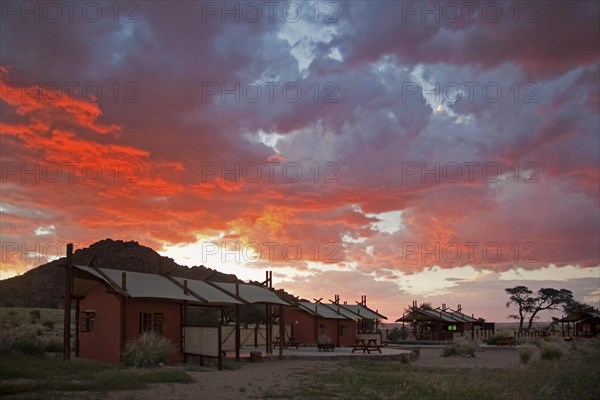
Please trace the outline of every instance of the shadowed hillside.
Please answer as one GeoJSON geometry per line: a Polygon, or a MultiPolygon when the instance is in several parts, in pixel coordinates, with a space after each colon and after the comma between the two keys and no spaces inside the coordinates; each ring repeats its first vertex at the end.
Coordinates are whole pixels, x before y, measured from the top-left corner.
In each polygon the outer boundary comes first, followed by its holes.
{"type": "MultiPolygon", "coordinates": [[[[161,258],[166,272],[170,272],[174,276],[223,282],[238,282],[236,275],[225,274],[210,268],[199,266],[188,267],[179,265],[171,258],[161,256],[151,248],[143,246],[133,241],[126,242],[119,240],[106,239],[95,243],[87,248],[79,249],[74,252],[73,259],[74,264],[88,265],[94,257],[93,265],[97,267],[119,269],[128,271],[150,273],[158,273],[161,258]]],[[[23,275],[0,281],[0,307],[61,307],[63,303],[65,274],[63,266],[67,261],[64,257],[32,269],[23,275]]]]}

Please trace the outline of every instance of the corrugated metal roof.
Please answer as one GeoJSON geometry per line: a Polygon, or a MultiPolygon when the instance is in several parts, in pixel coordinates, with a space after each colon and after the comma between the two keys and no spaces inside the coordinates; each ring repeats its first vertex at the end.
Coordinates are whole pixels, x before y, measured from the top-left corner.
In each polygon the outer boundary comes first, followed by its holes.
{"type": "MultiPolygon", "coordinates": [[[[78,269],[86,272],[107,283],[113,288],[116,283],[115,289],[122,290],[122,274],[126,273],[126,292],[128,296],[135,298],[159,298],[177,300],[184,300],[195,303],[201,303],[202,301],[191,294],[184,294],[184,289],[164,276],[158,275],[113,269],[101,268],[96,269],[91,267],[74,265],[78,269]]],[[[215,288],[211,287],[204,282],[188,279],[188,287],[211,304],[241,304],[243,303],[215,288]]],[[[183,284],[183,279],[179,278],[173,278],[179,281],[183,284]]]]}
{"type": "MultiPolygon", "coordinates": [[[[250,303],[276,304],[285,305],[290,305],[278,297],[277,295],[266,288],[255,285],[240,283],[239,286],[239,297],[250,303]]],[[[231,283],[211,282],[214,284],[224,289],[228,292],[235,295],[236,293],[236,283],[231,283]]]]}
{"type": "Polygon", "coordinates": [[[297,303],[304,309],[322,318],[333,319],[351,319],[355,318],[351,316],[350,317],[346,316],[342,313],[339,313],[334,310],[330,308],[326,305],[318,303],[313,303],[306,301],[301,301],[297,303]]]}
{"type": "Polygon", "coordinates": [[[417,309],[395,321],[398,322],[412,322],[413,320],[424,321],[440,320],[444,322],[450,322],[454,323],[459,322],[463,323],[466,322],[474,322],[478,321],[477,319],[456,311],[429,310],[423,309],[417,309]]]}
{"type": "Polygon", "coordinates": [[[575,322],[590,318],[600,318],[600,314],[595,312],[576,311],[569,314],[558,321],[563,322],[575,322]]]}
{"type": "Polygon", "coordinates": [[[171,277],[183,285],[186,280],[188,288],[203,298],[209,303],[214,304],[244,304],[242,302],[204,281],[190,279],[178,277],[171,277]]]}
{"type": "MultiPolygon", "coordinates": [[[[368,308],[358,304],[354,305],[341,304],[338,306],[345,308],[350,311],[354,314],[358,315],[362,319],[386,319],[388,318],[368,308]]],[[[353,317],[356,318],[356,316],[353,317]]]]}

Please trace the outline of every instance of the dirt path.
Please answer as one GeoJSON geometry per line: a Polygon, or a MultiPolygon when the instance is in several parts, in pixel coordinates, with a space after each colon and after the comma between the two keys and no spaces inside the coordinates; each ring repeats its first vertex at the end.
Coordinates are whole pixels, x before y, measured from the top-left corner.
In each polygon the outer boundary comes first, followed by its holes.
{"type": "MultiPolygon", "coordinates": [[[[186,400],[190,399],[199,400],[245,400],[255,398],[261,398],[265,395],[281,392],[282,387],[294,387],[299,383],[301,378],[297,373],[307,370],[317,370],[336,368],[338,361],[275,360],[256,363],[242,362],[239,369],[218,371],[214,368],[196,371],[187,371],[195,382],[188,384],[157,384],[141,390],[112,391],[107,393],[90,392],[77,394],[77,399],[96,400],[186,400]]],[[[513,368],[519,366],[519,356],[517,349],[487,349],[477,352],[475,358],[459,357],[441,357],[442,348],[421,348],[419,359],[410,363],[416,367],[469,368],[513,368]]],[[[65,399],[73,398],[71,394],[66,394],[65,399]]]]}
{"type": "Polygon", "coordinates": [[[268,361],[252,364],[244,362],[240,369],[219,371],[215,370],[203,371],[192,371],[187,373],[195,380],[190,384],[174,384],[154,385],[149,389],[111,392],[102,396],[102,399],[115,400],[148,400],[159,399],[172,400],[197,399],[232,400],[254,398],[260,398],[264,392],[278,392],[284,386],[293,386],[299,379],[294,373],[307,369],[331,367],[332,362],[312,361],[287,360],[282,361],[268,361]]]}

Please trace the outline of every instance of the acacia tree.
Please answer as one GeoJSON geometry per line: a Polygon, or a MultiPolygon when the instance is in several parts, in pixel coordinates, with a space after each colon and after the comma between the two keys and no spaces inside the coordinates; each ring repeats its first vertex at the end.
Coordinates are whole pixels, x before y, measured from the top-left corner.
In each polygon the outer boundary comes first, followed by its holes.
{"type": "Polygon", "coordinates": [[[575,312],[598,312],[598,309],[590,305],[585,303],[579,302],[573,299],[563,304],[562,310],[565,314],[569,314],[575,312]]]}
{"type": "Polygon", "coordinates": [[[542,288],[537,291],[537,296],[533,298],[533,302],[531,304],[531,312],[529,318],[527,330],[530,330],[534,319],[539,312],[545,310],[556,310],[560,305],[567,304],[568,302],[573,300],[573,296],[572,291],[566,289],[542,288]]]}
{"type": "Polygon", "coordinates": [[[532,313],[533,297],[532,298],[533,293],[528,287],[524,286],[515,286],[517,287],[509,288],[505,289],[506,293],[510,295],[509,300],[506,304],[506,308],[510,308],[513,304],[517,306],[518,310],[518,315],[512,314],[507,317],[509,318],[519,320],[519,330],[522,331],[525,318],[532,313]]]}
{"type": "Polygon", "coordinates": [[[527,331],[531,329],[534,320],[539,312],[545,310],[555,310],[561,305],[567,304],[573,300],[573,295],[570,290],[564,289],[543,288],[538,290],[535,295],[527,286],[517,286],[505,289],[506,293],[510,295],[509,300],[506,305],[509,309],[514,303],[518,308],[518,315],[509,315],[510,318],[519,320],[519,330],[523,330],[523,325],[526,318],[528,321],[527,331]]]}

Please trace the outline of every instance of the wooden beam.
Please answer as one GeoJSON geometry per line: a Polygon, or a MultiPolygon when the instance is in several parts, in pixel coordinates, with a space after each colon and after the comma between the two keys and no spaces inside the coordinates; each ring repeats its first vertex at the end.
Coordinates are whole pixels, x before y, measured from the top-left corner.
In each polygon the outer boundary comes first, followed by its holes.
{"type": "MultiPolygon", "coordinates": [[[[241,335],[240,316],[240,305],[236,303],[235,308],[235,316],[236,320],[235,331],[235,358],[238,362],[240,359],[241,335]]],[[[239,297],[239,283],[236,283],[236,296],[239,297]]]]}
{"type": "Polygon", "coordinates": [[[65,278],[65,294],[64,309],[63,352],[63,358],[66,360],[70,360],[70,353],[71,317],[71,299],[73,292],[73,266],[72,262],[73,250],[73,244],[69,243],[67,246],[65,278]]]}
{"type": "Polygon", "coordinates": [[[285,341],[285,324],[284,311],[284,307],[283,305],[279,305],[279,315],[280,313],[279,322],[279,359],[282,360],[283,358],[283,345],[285,341]]]}

